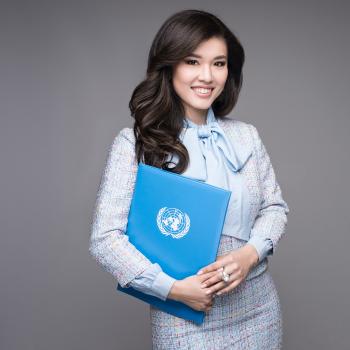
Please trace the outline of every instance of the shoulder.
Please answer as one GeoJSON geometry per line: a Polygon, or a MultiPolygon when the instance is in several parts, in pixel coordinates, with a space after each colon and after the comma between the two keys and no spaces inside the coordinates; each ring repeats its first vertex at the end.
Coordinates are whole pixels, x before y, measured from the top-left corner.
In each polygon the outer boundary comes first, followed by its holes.
{"type": "Polygon", "coordinates": [[[135,139],[134,134],[132,128],[124,127],[114,136],[109,144],[107,151],[109,158],[113,158],[122,156],[130,158],[135,158],[135,139]]]}
{"type": "Polygon", "coordinates": [[[120,130],[114,138],[112,143],[112,147],[119,146],[134,147],[135,143],[135,138],[134,133],[132,128],[128,127],[124,127],[124,128],[120,130]]]}
{"type": "Polygon", "coordinates": [[[259,139],[259,133],[256,127],[251,123],[241,120],[231,118],[227,117],[222,117],[222,118],[218,120],[222,127],[230,132],[232,132],[235,134],[248,141],[249,139],[254,142],[259,139]]]}
{"type": "MultiPolygon", "coordinates": [[[[135,150],[135,139],[134,134],[132,128],[124,127],[116,134],[112,140],[109,145],[107,153],[108,154],[107,158],[109,163],[118,164],[118,166],[133,166],[137,167],[138,162],[137,162],[135,150]]],[[[135,167],[133,171],[136,169],[135,167]]]]}

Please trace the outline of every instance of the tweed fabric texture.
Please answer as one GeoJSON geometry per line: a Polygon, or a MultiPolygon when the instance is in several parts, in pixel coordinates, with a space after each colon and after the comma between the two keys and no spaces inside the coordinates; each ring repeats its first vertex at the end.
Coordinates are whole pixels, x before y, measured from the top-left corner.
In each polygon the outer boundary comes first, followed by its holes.
{"type": "MultiPolygon", "coordinates": [[[[279,349],[282,329],[278,295],[268,269],[268,257],[266,256],[250,271],[245,281],[228,294],[216,297],[213,307],[208,314],[203,325],[195,326],[190,322],[165,313],[151,306],[152,336],[154,349],[279,349]],[[255,345],[258,340],[260,343],[259,347],[255,345]]],[[[138,166],[134,151],[135,140],[132,128],[123,128],[115,138],[110,146],[98,190],[91,227],[89,252],[103,268],[115,277],[119,284],[124,287],[152,265],[152,262],[132,245],[125,234],[128,216],[134,188],[138,166]]],[[[249,193],[250,207],[249,218],[251,227],[250,240],[255,239],[258,244],[269,238],[274,246],[268,255],[275,254],[279,242],[285,231],[289,207],[282,197],[281,189],[277,181],[269,156],[256,128],[252,124],[224,117],[218,121],[228,137],[252,149],[253,153],[240,172],[244,177],[249,193]]],[[[248,241],[230,236],[222,235],[218,255],[243,246],[248,241]]]]}
{"type": "MultiPolygon", "coordinates": [[[[101,177],[96,199],[91,227],[89,251],[101,267],[114,276],[121,286],[125,287],[137,276],[151,266],[152,262],[133,246],[125,234],[128,216],[135,183],[138,166],[134,151],[135,139],[132,128],[123,128],[114,139],[108,151],[104,170],[101,177]]],[[[217,120],[228,137],[233,138],[238,142],[253,148],[253,154],[240,171],[244,178],[249,191],[250,205],[250,212],[249,217],[251,228],[251,239],[255,237],[260,242],[267,238],[271,239],[273,247],[269,254],[275,253],[278,243],[285,231],[289,207],[282,197],[281,189],[278,183],[268,154],[255,127],[251,124],[225,117],[217,120]]],[[[246,279],[252,278],[267,269],[268,257],[264,257],[250,272],[246,279]]],[[[239,247],[247,242],[234,238],[234,249],[239,247]]]]}
{"type": "MultiPolygon", "coordinates": [[[[193,322],[166,313],[150,304],[150,315],[153,350],[221,350],[225,349],[238,350],[270,350],[282,348],[282,316],[279,295],[268,268],[253,278],[247,279],[241,283],[231,292],[215,297],[212,308],[207,312],[203,323],[199,326],[193,322]]],[[[219,246],[219,255],[229,252],[236,247],[235,239],[230,236],[222,235],[219,246]]]]}
{"type": "MultiPolygon", "coordinates": [[[[247,241],[254,246],[258,253],[260,262],[267,256],[272,248],[272,242],[270,238],[262,239],[256,236],[249,239],[251,228],[248,221],[250,203],[242,173],[237,173],[245,164],[252,153],[252,149],[233,138],[229,139],[218,123],[211,106],[207,112],[205,124],[197,124],[187,118],[183,120],[184,127],[179,137],[189,154],[190,161],[187,168],[181,175],[195,179],[233,192],[229,202],[222,234],[236,237],[247,241]]],[[[173,284],[176,280],[164,272],[158,264],[154,263],[151,267],[147,269],[130,282],[130,286],[144,293],[153,295],[165,301],[173,284]]],[[[174,154],[172,156],[168,155],[167,161],[172,161],[175,165],[178,161],[178,156],[174,154]]]]}

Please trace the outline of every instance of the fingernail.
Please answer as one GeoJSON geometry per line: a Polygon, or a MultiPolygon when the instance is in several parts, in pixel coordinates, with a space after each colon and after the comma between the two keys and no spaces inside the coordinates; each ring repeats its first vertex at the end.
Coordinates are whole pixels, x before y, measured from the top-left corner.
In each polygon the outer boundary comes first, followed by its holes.
{"type": "Polygon", "coordinates": [[[211,290],[209,290],[205,292],[207,293],[205,294],[210,294],[211,292],[211,290]]]}
{"type": "Polygon", "coordinates": [[[223,293],[219,291],[218,293],[217,291],[217,295],[221,295],[223,293]]]}
{"type": "Polygon", "coordinates": [[[202,284],[201,285],[202,289],[203,288],[207,287],[207,285],[208,284],[204,283],[202,284]]]}
{"type": "Polygon", "coordinates": [[[223,267],[222,267],[218,269],[218,271],[222,271],[223,269],[223,267]]]}
{"type": "Polygon", "coordinates": [[[203,272],[204,271],[200,270],[197,272],[197,275],[201,275],[203,272]]]}

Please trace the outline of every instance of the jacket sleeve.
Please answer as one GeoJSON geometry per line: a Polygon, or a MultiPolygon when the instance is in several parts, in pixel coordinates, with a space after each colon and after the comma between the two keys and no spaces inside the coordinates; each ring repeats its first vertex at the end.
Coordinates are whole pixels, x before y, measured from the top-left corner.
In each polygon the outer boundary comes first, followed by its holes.
{"type": "Polygon", "coordinates": [[[275,253],[278,243],[285,231],[287,220],[287,216],[290,210],[287,204],[283,199],[281,189],[276,179],[275,173],[266,149],[255,126],[249,124],[253,136],[254,150],[256,154],[258,163],[258,174],[262,188],[262,198],[259,212],[253,225],[250,238],[248,242],[254,246],[259,254],[259,263],[267,256],[275,253]]]}
{"type": "MultiPolygon", "coordinates": [[[[114,276],[122,287],[129,287],[131,281],[142,274],[145,270],[155,268],[154,264],[145,256],[129,241],[129,237],[125,234],[130,206],[133,194],[137,171],[138,164],[135,156],[134,145],[134,136],[131,129],[123,128],[115,138],[109,149],[104,170],[101,177],[95,204],[91,229],[89,252],[103,268],[114,276]]],[[[167,283],[168,289],[170,284],[170,275],[167,283]]],[[[162,294],[166,293],[165,286],[162,294]]],[[[149,287],[144,290],[151,290],[149,287]]],[[[156,281],[160,283],[160,278],[156,281]]],[[[157,288],[157,282],[154,286],[157,288]]]]}

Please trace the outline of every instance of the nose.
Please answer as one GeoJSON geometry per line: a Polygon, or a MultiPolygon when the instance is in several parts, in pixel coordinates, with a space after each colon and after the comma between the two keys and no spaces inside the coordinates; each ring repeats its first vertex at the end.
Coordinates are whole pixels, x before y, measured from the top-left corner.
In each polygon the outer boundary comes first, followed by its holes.
{"type": "Polygon", "coordinates": [[[199,80],[208,83],[212,81],[212,72],[210,66],[211,65],[206,65],[204,64],[201,69],[199,77],[199,80]]]}

